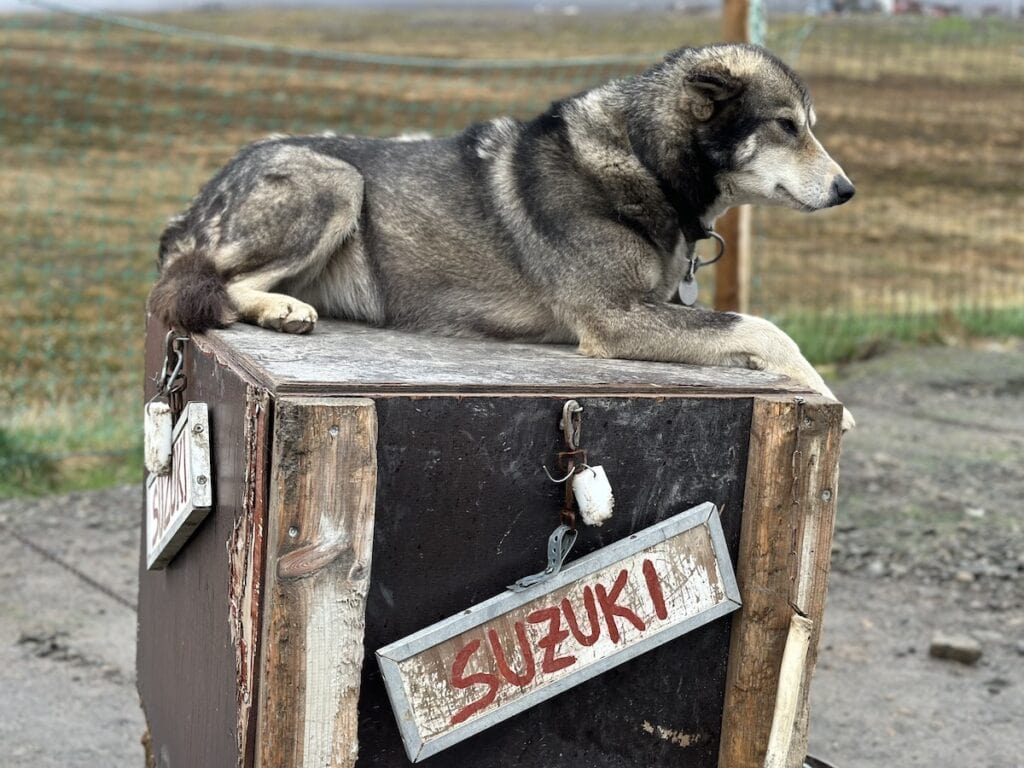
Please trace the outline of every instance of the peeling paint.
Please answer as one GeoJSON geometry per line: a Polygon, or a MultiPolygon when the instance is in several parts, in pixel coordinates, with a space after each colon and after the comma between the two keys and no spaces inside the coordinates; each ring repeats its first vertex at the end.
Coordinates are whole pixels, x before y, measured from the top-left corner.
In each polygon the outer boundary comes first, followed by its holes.
{"type": "Polygon", "coordinates": [[[650,734],[683,748],[689,747],[695,744],[701,743],[707,739],[707,734],[699,733],[687,733],[658,725],[654,725],[645,720],[641,725],[642,730],[646,733],[650,734]]]}

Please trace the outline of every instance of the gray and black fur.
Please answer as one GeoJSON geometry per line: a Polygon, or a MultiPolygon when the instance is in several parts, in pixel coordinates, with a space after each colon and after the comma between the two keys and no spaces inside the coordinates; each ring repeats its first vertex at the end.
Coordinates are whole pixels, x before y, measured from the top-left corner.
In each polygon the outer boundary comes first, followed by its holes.
{"type": "Polygon", "coordinates": [[[813,210],[845,202],[854,193],[851,183],[810,132],[815,118],[807,90],[793,72],[771,54],[752,46],[725,45],[676,51],[644,73],[561,100],[530,122],[502,118],[470,127],[453,138],[410,140],[325,136],[275,137],[247,146],[201,190],[186,212],[172,220],[160,240],[160,277],[150,297],[149,308],[170,325],[193,332],[242,320],[289,332],[311,331],[319,315],[442,333],[577,344],[584,355],[777,369],[830,396],[830,391],[784,333],[760,318],[683,307],[670,302],[691,251],[718,214],[734,204],[757,202],[813,210]]]}

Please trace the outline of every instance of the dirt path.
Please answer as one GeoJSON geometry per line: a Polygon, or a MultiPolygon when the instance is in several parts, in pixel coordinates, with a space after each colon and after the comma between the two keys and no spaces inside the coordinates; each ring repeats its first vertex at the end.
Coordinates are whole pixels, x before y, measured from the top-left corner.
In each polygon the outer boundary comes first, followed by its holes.
{"type": "MultiPolygon", "coordinates": [[[[896,354],[850,366],[835,376],[838,389],[860,424],[844,443],[840,511],[823,647],[812,691],[812,752],[842,768],[928,767],[1024,768],[1024,346],[987,349],[934,349],[896,354]],[[975,667],[928,658],[928,645],[934,632],[971,633],[982,644],[983,656],[975,667]]],[[[0,504],[0,681],[0,764],[6,768],[141,767],[139,740],[143,727],[134,686],[135,615],[125,602],[134,602],[139,488],[0,504]],[[11,529],[44,544],[114,593],[100,592],[11,537],[11,529]]]]}
{"type": "Polygon", "coordinates": [[[1021,768],[1024,764],[1024,345],[981,349],[934,349],[890,355],[841,370],[836,391],[858,418],[858,428],[845,440],[841,469],[839,514],[822,654],[812,690],[812,751],[843,768],[926,766],[930,768],[1021,768]],[[930,658],[927,651],[934,632],[969,633],[982,644],[983,656],[975,667],[930,658]]]}
{"type": "Polygon", "coordinates": [[[0,766],[7,768],[142,768],[142,752],[138,742],[144,727],[134,683],[136,620],[133,604],[136,590],[139,546],[137,528],[141,491],[135,486],[112,491],[0,503],[0,623],[0,766]],[[11,528],[43,545],[105,586],[122,601],[97,590],[12,537],[11,528]]]}

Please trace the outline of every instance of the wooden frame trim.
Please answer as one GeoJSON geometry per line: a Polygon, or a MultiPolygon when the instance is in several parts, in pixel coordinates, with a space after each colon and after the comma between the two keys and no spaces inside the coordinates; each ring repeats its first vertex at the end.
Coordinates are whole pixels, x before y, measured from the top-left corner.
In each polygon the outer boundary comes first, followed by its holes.
{"type": "Polygon", "coordinates": [[[806,757],[809,683],[816,660],[828,578],[836,504],[842,406],[821,396],[792,397],[758,397],[754,398],[737,574],[743,606],[733,617],[719,758],[719,768],[763,768],[774,718],[795,723],[783,757],[773,764],[799,768],[806,757]],[[810,622],[810,636],[801,674],[788,676],[780,686],[780,674],[794,615],[810,622]],[[791,709],[776,715],[775,708],[791,709]]]}
{"type": "Polygon", "coordinates": [[[244,440],[246,448],[246,463],[243,480],[246,493],[241,513],[235,520],[228,546],[230,563],[229,618],[231,635],[236,657],[236,681],[238,768],[253,765],[257,714],[259,646],[261,638],[261,617],[262,581],[264,573],[264,533],[266,528],[268,455],[271,403],[268,392],[251,384],[247,386],[244,440]]]}
{"type": "Polygon", "coordinates": [[[375,404],[369,399],[282,397],[275,401],[267,531],[258,723],[256,738],[256,765],[268,768],[352,767],[357,757],[357,712],[362,664],[366,597],[369,586],[377,478],[377,421],[375,404]]]}

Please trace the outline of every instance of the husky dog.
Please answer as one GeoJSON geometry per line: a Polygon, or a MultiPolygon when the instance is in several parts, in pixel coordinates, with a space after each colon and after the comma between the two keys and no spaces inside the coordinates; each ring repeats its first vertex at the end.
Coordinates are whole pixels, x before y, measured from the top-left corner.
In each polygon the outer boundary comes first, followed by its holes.
{"type": "Polygon", "coordinates": [[[333,136],[272,137],[244,148],[202,189],[185,212],[171,220],[159,243],[160,277],[150,297],[150,310],[170,325],[193,332],[241,321],[291,333],[310,332],[319,316],[359,320],[382,326],[538,342],[573,343],[586,356],[756,368],[782,373],[831,398],[831,391],[788,336],[763,318],[685,307],[671,302],[696,241],[707,237],[713,220],[732,205],[758,203],[814,211],[845,203],[855,194],[852,183],[811,132],[816,118],[807,88],[785,64],[761,48],[742,44],[679,49],[640,75],[609,83],[558,102],[530,122],[503,118],[472,126],[453,138],[399,140],[333,136]]]}

